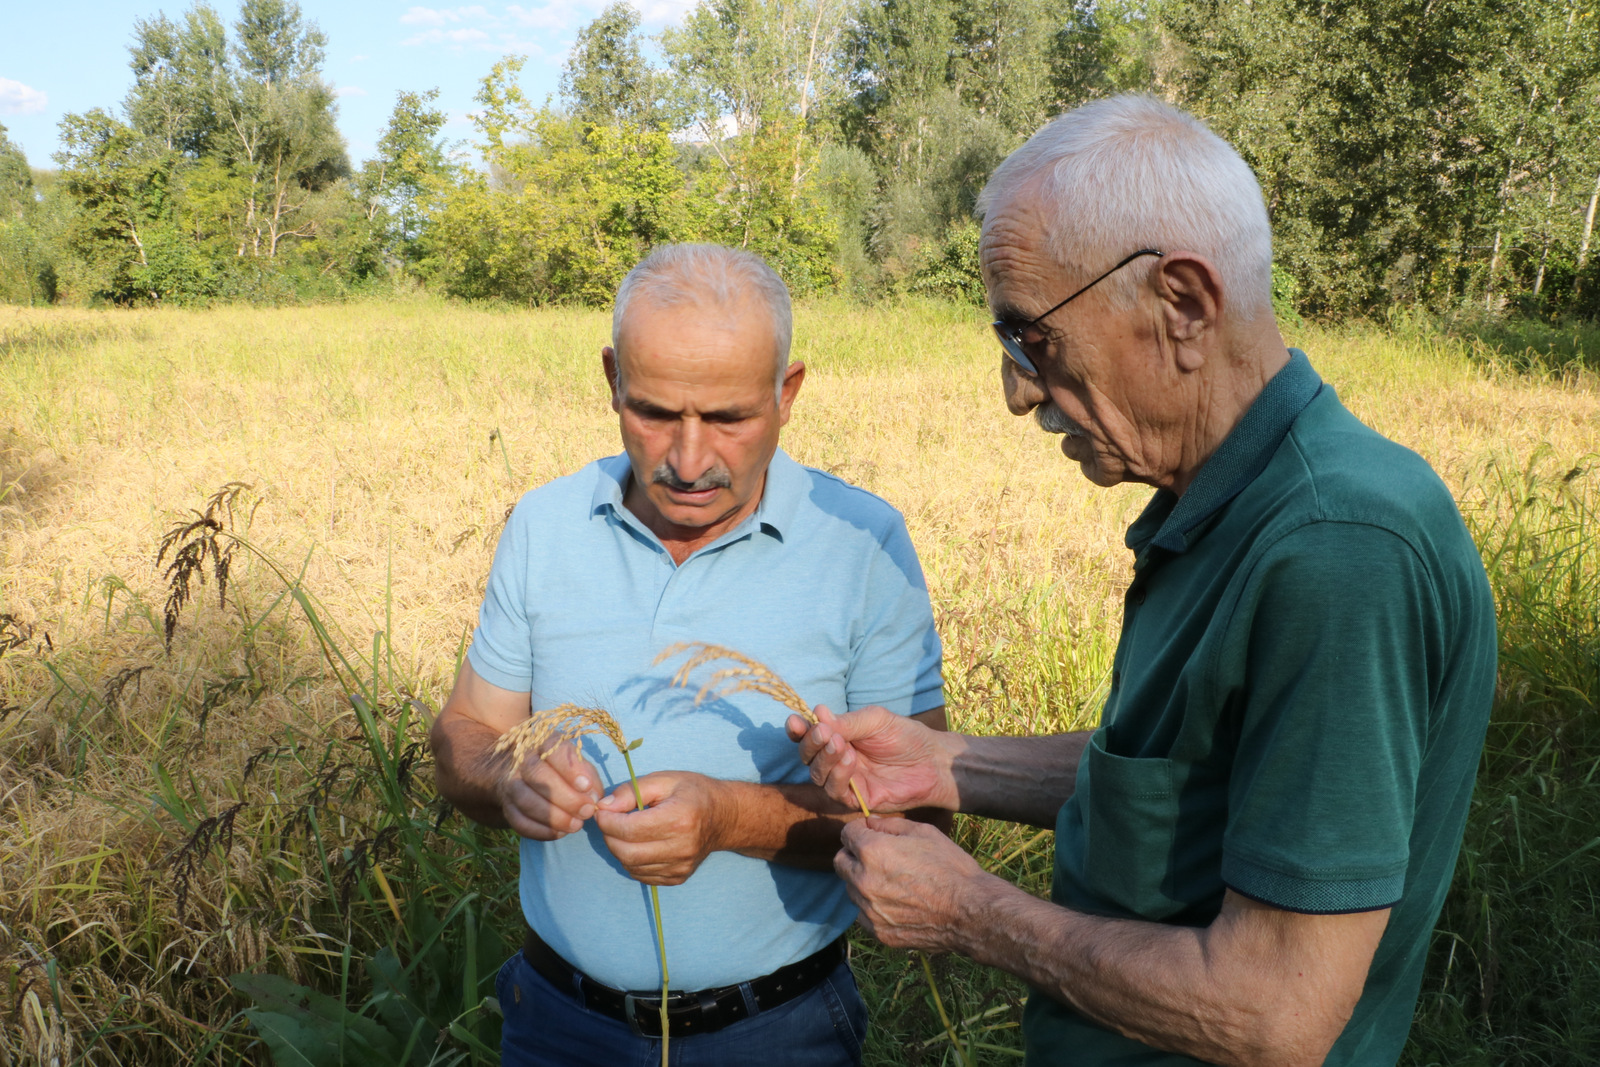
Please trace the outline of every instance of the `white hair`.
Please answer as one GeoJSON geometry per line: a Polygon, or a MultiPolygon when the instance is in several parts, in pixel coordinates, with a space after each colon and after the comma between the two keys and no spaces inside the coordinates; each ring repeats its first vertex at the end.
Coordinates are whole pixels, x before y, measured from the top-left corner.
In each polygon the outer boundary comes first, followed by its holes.
{"type": "Polygon", "coordinates": [[[620,339],[627,310],[634,300],[643,300],[657,309],[684,305],[729,309],[751,295],[762,300],[771,315],[776,354],[775,392],[780,393],[788,366],[792,335],[792,305],[786,285],[762,258],[750,252],[714,244],[687,243],[657,246],[629,272],[618,287],[613,310],[612,344],[619,354],[617,358],[618,391],[623,393],[620,339]]]}
{"type": "MultiPolygon", "coordinates": [[[[1271,229],[1260,188],[1253,172],[1233,148],[1190,114],[1147,95],[1127,94],[1088,103],[1049,122],[999,165],[978,199],[979,217],[1032,183],[1040,201],[1046,254],[1089,279],[1137,249],[1186,250],[1206,256],[1216,267],[1239,315],[1248,321],[1271,309],[1271,229]]],[[[1126,270],[1102,283],[1121,305],[1132,306],[1142,274],[1126,270]]]]}

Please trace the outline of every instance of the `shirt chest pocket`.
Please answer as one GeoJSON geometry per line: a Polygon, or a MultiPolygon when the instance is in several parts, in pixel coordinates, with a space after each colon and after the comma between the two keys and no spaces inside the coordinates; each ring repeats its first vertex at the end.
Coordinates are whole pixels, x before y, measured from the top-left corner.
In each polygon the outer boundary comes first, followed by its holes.
{"type": "Polygon", "coordinates": [[[1184,901],[1174,899],[1164,891],[1173,857],[1179,798],[1174,784],[1173,761],[1161,758],[1136,758],[1113,755],[1103,747],[1103,730],[1093,735],[1078,769],[1078,790],[1087,800],[1083,810],[1085,839],[1084,876],[1089,891],[1120,908],[1150,921],[1168,919],[1186,906],[1184,901]]]}

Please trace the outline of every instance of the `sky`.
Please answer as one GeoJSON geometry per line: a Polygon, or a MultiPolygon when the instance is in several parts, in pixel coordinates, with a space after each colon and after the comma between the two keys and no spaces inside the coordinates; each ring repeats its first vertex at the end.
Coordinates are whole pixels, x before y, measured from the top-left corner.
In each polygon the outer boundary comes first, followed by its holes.
{"type": "MultiPolygon", "coordinates": [[[[471,138],[470,113],[477,86],[496,60],[507,53],[527,55],[521,84],[532,101],[558,90],[561,66],[579,29],[598,14],[605,0],[553,0],[430,7],[372,0],[301,0],[303,18],[318,24],[328,37],[324,75],[339,93],[339,123],[355,165],[372,154],[399,91],[441,90],[437,104],[451,116],[445,133],[452,141],[471,138]]],[[[34,167],[53,167],[50,156],[58,147],[57,125],[64,115],[100,106],[117,112],[133,81],[127,53],[135,20],[163,12],[176,21],[193,3],[183,0],[0,0],[0,122],[34,167]]],[[[647,35],[681,21],[694,0],[634,0],[647,35]]],[[[237,0],[213,0],[213,5],[230,25],[237,14],[237,0]]]]}

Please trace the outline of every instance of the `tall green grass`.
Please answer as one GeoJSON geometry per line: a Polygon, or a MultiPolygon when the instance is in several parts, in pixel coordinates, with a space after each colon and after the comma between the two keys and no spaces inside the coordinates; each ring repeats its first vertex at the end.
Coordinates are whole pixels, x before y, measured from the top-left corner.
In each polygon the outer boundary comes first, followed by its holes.
{"type": "Polygon", "coordinates": [[[1463,497],[1465,515],[1478,540],[1496,597],[1500,642],[1497,698],[1454,885],[1438,925],[1407,1059],[1416,1065],[1586,1065],[1600,1062],[1600,490],[1600,457],[1591,456],[1570,467],[1538,454],[1521,467],[1491,465],[1463,497]]]}

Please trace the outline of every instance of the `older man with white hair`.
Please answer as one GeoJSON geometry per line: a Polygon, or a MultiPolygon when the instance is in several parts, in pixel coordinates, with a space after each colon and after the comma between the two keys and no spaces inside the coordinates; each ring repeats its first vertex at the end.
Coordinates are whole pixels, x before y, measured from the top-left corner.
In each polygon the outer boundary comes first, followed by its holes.
{"type": "Polygon", "coordinates": [[[870,929],[887,944],[962,953],[1025,978],[1034,990],[1023,1019],[1029,1065],[1393,1065],[1406,1041],[1430,936],[1453,872],[1493,693],[1496,647],[1492,599],[1480,560],[1448,491],[1423,460],[1357,422],[1299,351],[1285,349],[1270,308],[1270,228],[1256,179],[1234,151],[1192,117],[1148,97],[1126,96],[1090,104],[1053,121],[1000,166],[983,195],[982,265],[1003,355],[1000,373],[1009,410],[1034,414],[1096,485],[1143,482],[1157,491],[1126,534],[1134,565],[1100,729],[1048,737],[983,738],[933,733],[873,709],[789,724],[817,780],[842,799],[854,781],[875,813],[931,805],[1055,828],[1053,901],[1042,901],[985,872],[949,840],[904,821],[874,818],[847,828],[837,864],[870,929]]]}
{"type": "Polygon", "coordinates": [[[521,834],[520,902],[531,933],[499,975],[503,1063],[572,1066],[652,1063],[660,1054],[660,962],[646,883],[658,886],[671,986],[666,1025],[675,1066],[859,1064],[866,1015],[843,954],[843,935],[857,914],[830,864],[854,805],[833,802],[810,780],[783,728],[784,708],[756,691],[703,700],[673,683],[674,662],[656,663],[663,649],[686,640],[726,645],[771,665],[806,699],[854,708],[879,704],[932,730],[944,729],[940,650],[923,576],[900,514],[876,496],[793,461],[777,447],[806,371],[790,359],[791,305],[782,281],[757,256],[715,245],[658,247],[621,284],[602,361],[625,451],[526,494],[502,533],[468,658],[432,734],[441,792],[473,819],[521,834]],[[641,805],[636,805],[622,757],[597,745],[560,744],[514,768],[495,742],[535,711],[567,703],[605,706],[639,747],[641,805]]]}

